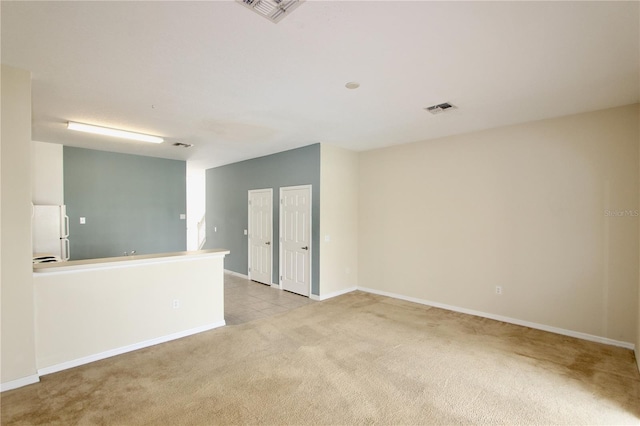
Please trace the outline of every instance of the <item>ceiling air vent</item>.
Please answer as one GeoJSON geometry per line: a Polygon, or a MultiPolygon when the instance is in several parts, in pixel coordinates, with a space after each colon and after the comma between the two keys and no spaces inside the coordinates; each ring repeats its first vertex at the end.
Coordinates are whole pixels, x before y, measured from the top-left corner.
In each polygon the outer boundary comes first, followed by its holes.
{"type": "Polygon", "coordinates": [[[451,110],[456,109],[456,107],[449,103],[442,103],[425,108],[427,111],[434,115],[436,115],[446,111],[450,111],[451,110]]]}
{"type": "Polygon", "coordinates": [[[176,142],[172,144],[174,145],[173,146],[185,148],[189,148],[193,146],[193,144],[184,143],[176,142]]]}
{"type": "Polygon", "coordinates": [[[253,11],[275,23],[279,22],[282,19],[290,12],[298,6],[303,0],[235,0],[237,1],[253,11]]]}

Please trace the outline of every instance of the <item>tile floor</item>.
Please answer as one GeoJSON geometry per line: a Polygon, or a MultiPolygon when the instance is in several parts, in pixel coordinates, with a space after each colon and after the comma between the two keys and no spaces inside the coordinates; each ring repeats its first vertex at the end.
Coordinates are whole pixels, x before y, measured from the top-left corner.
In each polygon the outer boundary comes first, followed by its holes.
{"type": "Polygon", "coordinates": [[[282,313],[313,302],[309,298],[284,291],[231,274],[225,273],[224,277],[225,305],[225,320],[227,325],[236,325],[282,313]]]}

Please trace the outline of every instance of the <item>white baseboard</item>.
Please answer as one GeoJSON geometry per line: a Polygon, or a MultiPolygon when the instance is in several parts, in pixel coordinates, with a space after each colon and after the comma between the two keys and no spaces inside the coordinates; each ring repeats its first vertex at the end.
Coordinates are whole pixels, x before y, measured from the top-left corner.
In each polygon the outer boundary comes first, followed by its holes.
{"type": "Polygon", "coordinates": [[[224,326],[227,323],[223,320],[215,323],[190,329],[130,345],[113,349],[107,351],[73,360],[51,366],[38,369],[39,376],[50,374],[75,367],[111,357],[129,352],[163,343],[224,326]]]}
{"type": "Polygon", "coordinates": [[[224,272],[224,273],[240,277],[240,278],[249,279],[249,277],[250,276],[239,273],[225,269],[224,272]]]}
{"type": "Polygon", "coordinates": [[[282,290],[282,288],[281,284],[276,283],[272,283],[271,286],[272,288],[276,288],[277,289],[282,290]]]}
{"type": "Polygon", "coordinates": [[[443,309],[462,313],[486,318],[549,332],[590,341],[621,347],[634,350],[635,346],[633,343],[620,341],[603,337],[580,332],[550,326],[498,315],[483,312],[454,306],[431,301],[378,290],[364,287],[358,287],[358,290],[370,293],[394,298],[443,309]]]}
{"type": "Polygon", "coordinates": [[[345,294],[358,290],[358,287],[351,287],[346,289],[345,289],[326,294],[325,294],[318,296],[312,294],[310,297],[312,300],[321,301],[325,300],[345,294]]]}
{"type": "Polygon", "coordinates": [[[38,374],[32,375],[22,378],[0,384],[0,392],[3,392],[18,388],[32,384],[37,383],[41,380],[38,374]]]}

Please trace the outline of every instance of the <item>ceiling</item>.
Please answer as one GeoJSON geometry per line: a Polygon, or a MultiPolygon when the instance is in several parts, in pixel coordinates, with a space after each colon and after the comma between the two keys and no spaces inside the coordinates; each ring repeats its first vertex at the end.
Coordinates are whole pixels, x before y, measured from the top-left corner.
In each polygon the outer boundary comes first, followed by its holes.
{"type": "Polygon", "coordinates": [[[1,63],[32,71],[33,140],[97,149],[193,161],[193,166],[207,168],[320,142],[359,151],[639,102],[639,2],[534,2],[306,1],[276,25],[232,0],[201,2],[156,2],[30,1],[1,3],[1,63]],[[64,126],[70,120],[164,136],[168,141],[160,145],[124,141],[69,131],[64,126]],[[441,102],[453,103],[457,110],[431,116],[424,108],[441,102]],[[348,81],[360,82],[360,88],[351,91],[344,86],[348,81]],[[172,146],[173,141],[195,145],[187,149],[172,146]]]}

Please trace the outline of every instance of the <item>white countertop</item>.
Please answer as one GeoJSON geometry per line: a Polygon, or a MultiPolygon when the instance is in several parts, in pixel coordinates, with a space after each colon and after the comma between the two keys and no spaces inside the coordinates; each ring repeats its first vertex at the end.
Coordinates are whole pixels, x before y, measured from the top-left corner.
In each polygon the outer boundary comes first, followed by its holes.
{"type": "Polygon", "coordinates": [[[214,257],[225,256],[231,252],[226,249],[209,249],[207,250],[187,251],[177,252],[124,256],[56,262],[33,264],[33,271],[37,273],[66,271],[108,267],[125,266],[137,264],[166,262],[186,260],[199,257],[214,257]]]}

